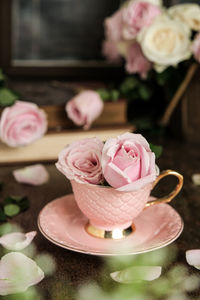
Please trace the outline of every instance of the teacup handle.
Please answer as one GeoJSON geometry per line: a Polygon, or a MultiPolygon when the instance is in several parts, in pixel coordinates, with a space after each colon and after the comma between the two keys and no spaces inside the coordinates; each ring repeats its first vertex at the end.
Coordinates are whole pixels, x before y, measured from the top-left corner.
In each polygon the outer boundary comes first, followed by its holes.
{"type": "Polygon", "coordinates": [[[175,171],[171,170],[168,170],[164,171],[158,176],[153,184],[153,188],[152,189],[156,186],[161,179],[169,175],[172,175],[177,177],[178,179],[178,183],[172,192],[170,193],[166,196],[149,201],[146,203],[145,208],[153,205],[156,204],[170,202],[180,191],[183,185],[183,176],[179,173],[175,171]]]}

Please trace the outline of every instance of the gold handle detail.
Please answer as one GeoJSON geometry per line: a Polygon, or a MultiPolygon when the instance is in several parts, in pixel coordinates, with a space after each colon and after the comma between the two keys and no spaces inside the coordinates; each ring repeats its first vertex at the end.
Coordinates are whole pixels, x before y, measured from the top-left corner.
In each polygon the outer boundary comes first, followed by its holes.
{"type": "Polygon", "coordinates": [[[170,202],[180,191],[183,185],[183,176],[177,172],[172,170],[167,170],[165,171],[164,171],[158,176],[153,184],[153,188],[156,186],[161,179],[169,175],[172,175],[177,177],[179,182],[178,183],[174,189],[169,195],[159,198],[150,201],[146,203],[145,208],[146,208],[155,204],[164,203],[170,202]]]}

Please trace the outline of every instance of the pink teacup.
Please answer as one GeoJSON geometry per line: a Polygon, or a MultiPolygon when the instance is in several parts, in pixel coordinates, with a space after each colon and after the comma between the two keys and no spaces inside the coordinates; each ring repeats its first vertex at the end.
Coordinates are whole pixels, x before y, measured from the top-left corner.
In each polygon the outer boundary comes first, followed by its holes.
{"type": "Polygon", "coordinates": [[[182,187],[183,183],[183,175],[171,170],[166,170],[158,176],[153,184],[148,184],[136,191],[128,192],[121,192],[111,187],[99,186],[101,185],[83,184],[79,183],[73,180],[71,182],[75,199],[80,209],[89,220],[89,222],[86,227],[86,231],[90,234],[96,237],[117,239],[126,236],[134,230],[133,220],[142,212],[144,208],[163,202],[169,202],[178,194],[182,187]],[[151,191],[162,178],[169,175],[172,175],[178,177],[178,183],[173,191],[168,195],[164,197],[149,201],[148,201],[151,191]]]}

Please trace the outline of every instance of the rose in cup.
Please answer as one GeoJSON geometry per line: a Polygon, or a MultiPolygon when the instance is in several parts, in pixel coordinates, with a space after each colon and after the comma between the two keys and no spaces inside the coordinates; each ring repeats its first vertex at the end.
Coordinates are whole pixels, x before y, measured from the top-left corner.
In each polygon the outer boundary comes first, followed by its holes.
{"type": "Polygon", "coordinates": [[[97,237],[103,237],[120,238],[131,232],[134,227],[133,224],[134,219],[142,212],[144,208],[158,203],[171,201],[181,189],[183,181],[182,175],[174,171],[169,170],[156,177],[155,155],[151,150],[147,141],[141,134],[126,133],[116,138],[108,139],[104,145],[99,139],[95,138],[82,140],[71,144],[61,151],[56,167],[71,181],[75,199],[80,209],[87,217],[89,221],[86,227],[87,232],[97,237]],[[162,198],[149,201],[150,192],[160,179],[168,175],[173,175],[177,177],[179,181],[175,189],[168,195],[162,198]]]}

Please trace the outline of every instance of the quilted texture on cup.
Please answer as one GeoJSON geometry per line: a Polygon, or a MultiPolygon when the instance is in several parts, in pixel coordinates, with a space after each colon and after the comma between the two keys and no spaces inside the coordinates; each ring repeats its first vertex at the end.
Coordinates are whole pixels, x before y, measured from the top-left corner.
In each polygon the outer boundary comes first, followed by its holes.
{"type": "Polygon", "coordinates": [[[121,192],[111,187],[105,187],[97,185],[85,184],[81,184],[77,182],[72,180],[71,182],[76,202],[83,213],[90,220],[90,224],[98,228],[106,230],[112,230],[116,228],[123,229],[129,227],[132,223],[134,218],[140,214],[148,200],[152,186],[152,184],[148,184],[141,189],[137,191],[129,192],[121,192]]]}

